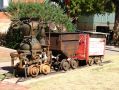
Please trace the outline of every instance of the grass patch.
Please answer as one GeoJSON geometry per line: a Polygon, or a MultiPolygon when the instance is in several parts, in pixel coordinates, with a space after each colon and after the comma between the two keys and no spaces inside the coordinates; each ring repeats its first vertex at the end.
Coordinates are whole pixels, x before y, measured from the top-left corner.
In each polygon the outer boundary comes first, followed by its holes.
{"type": "Polygon", "coordinates": [[[5,77],[5,75],[4,74],[0,74],[0,81],[2,81],[5,77]]]}

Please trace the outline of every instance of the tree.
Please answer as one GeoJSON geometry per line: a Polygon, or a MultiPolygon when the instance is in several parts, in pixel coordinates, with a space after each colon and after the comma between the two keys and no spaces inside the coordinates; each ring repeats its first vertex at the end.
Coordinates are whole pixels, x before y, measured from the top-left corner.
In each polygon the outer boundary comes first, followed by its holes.
{"type": "Polygon", "coordinates": [[[104,14],[105,12],[112,13],[110,12],[115,12],[115,20],[114,27],[113,32],[114,30],[114,34],[113,38],[115,42],[119,45],[119,0],[65,0],[63,1],[69,2],[71,3],[66,4],[65,7],[66,8],[68,13],[70,16],[71,17],[77,17],[79,15],[84,15],[99,14],[104,14]]]}
{"type": "MultiPolygon", "coordinates": [[[[36,3],[25,3],[21,2],[13,3],[15,2],[10,2],[9,6],[6,9],[6,11],[10,14],[11,18],[12,19],[13,19],[8,32],[7,31],[6,42],[7,42],[6,45],[7,47],[16,49],[16,47],[17,49],[19,44],[23,39],[23,37],[25,32],[27,33],[28,30],[30,30],[32,29],[28,26],[30,26],[29,21],[36,20],[39,24],[35,26],[38,27],[34,29],[39,30],[40,30],[43,26],[45,23],[45,27],[44,28],[46,29],[51,26],[52,26],[51,23],[55,24],[57,28],[58,29],[54,31],[57,32],[55,31],[60,32],[62,32],[64,27],[64,29],[65,31],[70,32],[74,32],[75,28],[73,24],[72,24],[70,19],[64,12],[60,7],[47,3],[42,4],[36,3]],[[39,27],[40,29],[38,29],[39,27]]],[[[38,30],[37,32],[39,32],[38,30]]],[[[29,35],[28,33],[27,35],[29,35]]],[[[38,37],[39,39],[39,36],[38,37]]]]}
{"type": "Polygon", "coordinates": [[[15,2],[10,2],[9,7],[8,6],[6,10],[12,17],[10,18],[15,18],[19,19],[24,18],[36,18],[42,21],[43,20],[46,22],[54,22],[58,24],[62,24],[65,25],[66,29],[67,27],[68,32],[73,32],[75,28],[71,22],[70,18],[66,16],[68,15],[64,14],[64,11],[58,6],[52,5],[49,3],[40,4],[38,3],[25,3],[21,2],[13,3],[15,2]]]}
{"type": "Polygon", "coordinates": [[[117,45],[119,45],[119,0],[112,0],[113,4],[114,2],[115,10],[115,18],[114,31],[114,36],[113,37],[117,45]]]}

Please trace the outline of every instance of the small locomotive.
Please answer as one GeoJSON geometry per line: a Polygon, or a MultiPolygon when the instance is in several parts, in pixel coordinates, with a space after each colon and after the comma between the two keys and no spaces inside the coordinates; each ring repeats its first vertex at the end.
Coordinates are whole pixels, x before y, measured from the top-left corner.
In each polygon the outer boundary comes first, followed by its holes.
{"type": "MultiPolygon", "coordinates": [[[[14,52],[10,54],[11,58],[12,68],[13,66],[13,73],[16,75],[14,76],[25,75],[25,77],[30,76],[35,77],[40,73],[46,74],[50,73],[51,69],[51,53],[48,48],[49,48],[49,46],[45,44],[44,36],[44,32],[42,29],[42,38],[40,40],[42,41],[38,41],[36,38],[35,30],[36,28],[34,30],[33,24],[33,22],[31,26],[29,23],[27,23],[29,27],[30,26],[29,30],[26,31],[31,33],[28,36],[28,32],[26,37],[25,35],[26,35],[22,29],[24,36],[24,37],[22,41],[19,46],[19,50],[18,48],[17,52],[14,52]],[[14,61],[18,58],[19,60],[19,61],[16,65],[14,61]]],[[[15,26],[17,26],[16,24],[15,26]]]]}
{"type": "Polygon", "coordinates": [[[14,52],[10,54],[11,58],[12,65],[15,76],[24,75],[26,77],[30,76],[35,77],[41,73],[46,74],[50,73],[52,69],[53,70],[57,71],[62,70],[66,71],[70,68],[72,68],[74,69],[78,67],[80,63],[78,62],[81,61],[86,61],[86,64],[89,64],[90,66],[95,63],[97,64],[101,64],[105,49],[106,40],[105,36],[106,37],[105,33],[89,32],[76,32],[72,33],[66,32],[59,32],[61,33],[55,32],[44,32],[44,30],[40,33],[42,33],[40,40],[37,40],[33,30],[31,27],[32,34],[28,36],[24,36],[24,38],[23,40],[20,44],[19,51],[18,49],[16,54],[16,51],[14,54],[14,52]],[[16,58],[19,58],[19,62],[15,65],[14,66],[14,62],[16,58]]]}

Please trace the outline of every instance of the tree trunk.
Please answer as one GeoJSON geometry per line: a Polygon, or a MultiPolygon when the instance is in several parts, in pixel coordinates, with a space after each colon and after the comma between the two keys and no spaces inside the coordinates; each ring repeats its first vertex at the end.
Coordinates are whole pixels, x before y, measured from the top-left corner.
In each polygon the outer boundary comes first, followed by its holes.
{"type": "Polygon", "coordinates": [[[114,44],[119,46],[119,1],[117,0],[112,0],[115,6],[115,21],[113,30],[114,32],[113,38],[114,42],[114,44]]]}
{"type": "Polygon", "coordinates": [[[114,29],[113,27],[114,33],[113,38],[116,45],[119,45],[119,6],[116,6],[115,10],[116,8],[115,13],[115,18],[114,29]]]}

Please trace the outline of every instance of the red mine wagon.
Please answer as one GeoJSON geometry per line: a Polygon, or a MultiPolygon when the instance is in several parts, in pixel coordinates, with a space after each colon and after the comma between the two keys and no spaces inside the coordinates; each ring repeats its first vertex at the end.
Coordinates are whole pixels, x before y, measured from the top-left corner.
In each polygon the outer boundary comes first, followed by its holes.
{"type": "Polygon", "coordinates": [[[93,32],[84,32],[83,34],[79,34],[79,46],[76,52],[76,56],[73,56],[79,60],[86,60],[89,65],[92,65],[94,63],[98,64],[96,63],[101,63],[102,61],[102,59],[104,55],[105,49],[106,39],[106,35],[105,33],[93,32]]]}

